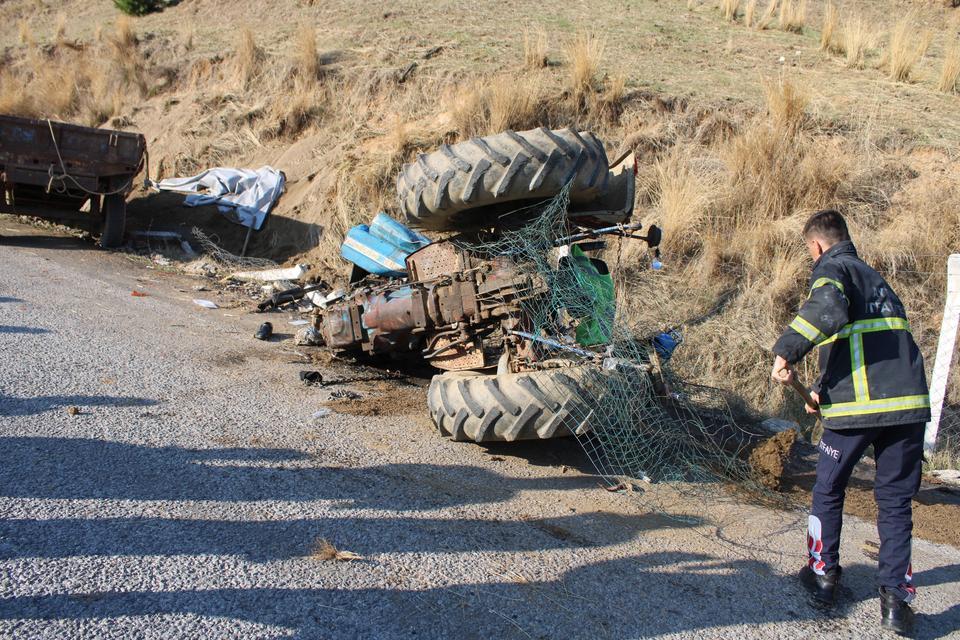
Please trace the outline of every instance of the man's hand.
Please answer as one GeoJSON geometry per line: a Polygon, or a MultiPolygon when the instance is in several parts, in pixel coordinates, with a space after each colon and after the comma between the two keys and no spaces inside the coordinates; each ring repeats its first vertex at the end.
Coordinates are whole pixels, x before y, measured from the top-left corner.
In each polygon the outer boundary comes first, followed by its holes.
{"type": "Polygon", "coordinates": [[[794,372],[790,364],[782,357],[778,355],[775,359],[772,370],[771,375],[772,380],[783,385],[789,385],[792,381],[794,377],[794,372]]]}
{"type": "Polygon", "coordinates": [[[806,413],[811,414],[819,414],[819,409],[820,399],[818,393],[810,390],[810,397],[815,401],[816,405],[815,407],[811,407],[809,404],[805,404],[806,413]]]}

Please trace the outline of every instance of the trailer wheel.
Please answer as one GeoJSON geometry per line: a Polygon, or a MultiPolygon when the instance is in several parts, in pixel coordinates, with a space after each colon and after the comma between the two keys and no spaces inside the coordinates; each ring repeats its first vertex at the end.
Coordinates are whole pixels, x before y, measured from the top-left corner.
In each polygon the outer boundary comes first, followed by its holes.
{"type": "Polygon", "coordinates": [[[103,223],[100,241],[101,247],[110,248],[119,246],[122,242],[125,224],[126,202],[124,195],[119,193],[104,196],[102,208],[103,214],[103,223]]]}
{"type": "Polygon", "coordinates": [[[519,208],[523,203],[551,198],[569,183],[571,202],[588,202],[605,193],[609,176],[608,162],[602,143],[591,133],[567,129],[554,131],[542,127],[534,130],[519,132],[510,131],[441,147],[439,151],[419,155],[416,161],[404,165],[398,176],[397,189],[400,207],[412,225],[435,230],[452,230],[488,226],[498,221],[497,214],[519,208]]]}
{"type": "Polygon", "coordinates": [[[593,366],[572,366],[517,374],[489,375],[476,372],[451,372],[433,377],[428,392],[428,408],[441,433],[457,441],[487,442],[544,439],[585,433],[590,427],[598,399],[605,395],[604,372],[593,366]]]}

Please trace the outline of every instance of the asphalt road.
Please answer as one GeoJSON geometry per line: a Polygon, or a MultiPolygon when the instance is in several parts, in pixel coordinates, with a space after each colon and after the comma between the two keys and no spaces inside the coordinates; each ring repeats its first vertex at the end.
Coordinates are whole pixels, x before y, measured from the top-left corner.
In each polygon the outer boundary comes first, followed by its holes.
{"type": "MultiPolygon", "coordinates": [[[[113,638],[395,638],[884,637],[877,628],[878,609],[869,541],[878,540],[874,525],[848,518],[844,531],[845,584],[841,606],[831,615],[809,606],[792,577],[802,561],[805,522],[802,515],[734,504],[675,503],[693,517],[671,519],[646,505],[673,500],[668,490],[651,485],[643,495],[604,492],[572,441],[489,448],[440,439],[417,408],[418,383],[357,384],[352,388],[383,406],[378,416],[356,416],[336,412],[314,419],[330,391],[299,385],[297,356],[279,343],[261,343],[250,337],[261,319],[240,308],[201,309],[190,299],[205,296],[230,306],[220,294],[194,292],[195,281],[149,268],[126,257],[0,218],[0,637],[113,638]],[[363,557],[351,562],[324,561],[312,554],[320,538],[363,557]]],[[[960,635],[960,550],[919,540],[913,546],[922,638],[960,635]]],[[[271,318],[279,330],[292,334],[279,314],[271,318]]],[[[324,371],[330,378],[347,374],[343,368],[324,371]]]]}

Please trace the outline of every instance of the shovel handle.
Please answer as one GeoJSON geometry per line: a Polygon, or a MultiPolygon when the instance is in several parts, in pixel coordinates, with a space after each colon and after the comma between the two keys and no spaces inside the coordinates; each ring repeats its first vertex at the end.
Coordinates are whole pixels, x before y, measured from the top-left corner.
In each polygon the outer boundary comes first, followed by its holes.
{"type": "Polygon", "coordinates": [[[800,382],[798,378],[794,375],[790,383],[794,390],[798,393],[808,406],[815,408],[819,415],[819,405],[812,397],[807,387],[800,382]]]}

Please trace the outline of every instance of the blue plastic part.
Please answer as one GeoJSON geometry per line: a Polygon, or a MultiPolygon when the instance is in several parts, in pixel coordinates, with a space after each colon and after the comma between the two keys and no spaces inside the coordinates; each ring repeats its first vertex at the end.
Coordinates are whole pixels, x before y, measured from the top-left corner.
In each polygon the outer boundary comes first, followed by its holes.
{"type": "Polygon", "coordinates": [[[653,338],[653,344],[659,357],[664,361],[669,360],[675,350],[683,340],[682,336],[679,331],[674,329],[660,334],[653,338]]]}
{"type": "Polygon", "coordinates": [[[431,243],[428,238],[410,229],[401,223],[380,212],[375,217],[370,225],[358,225],[349,230],[341,248],[342,257],[370,273],[396,277],[406,275],[406,258],[415,251],[431,243]]]}
{"type": "Polygon", "coordinates": [[[393,245],[409,254],[431,243],[428,238],[392,218],[383,212],[379,212],[369,226],[369,231],[372,235],[393,245]]]}
{"type": "Polygon", "coordinates": [[[349,230],[341,246],[341,253],[342,257],[370,273],[379,275],[392,276],[402,276],[406,274],[405,260],[409,253],[371,234],[367,225],[358,225],[349,230]]]}

